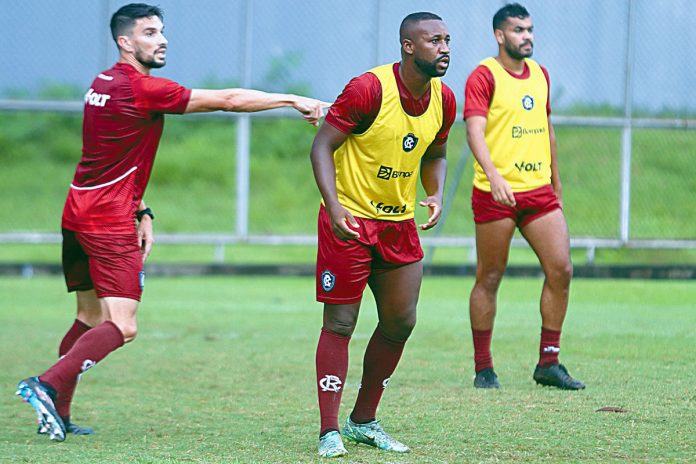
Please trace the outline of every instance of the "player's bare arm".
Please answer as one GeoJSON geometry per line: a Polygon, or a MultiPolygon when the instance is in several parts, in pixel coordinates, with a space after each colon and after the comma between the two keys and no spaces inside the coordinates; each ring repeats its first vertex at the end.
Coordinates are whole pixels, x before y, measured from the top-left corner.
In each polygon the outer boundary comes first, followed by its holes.
{"type": "MultiPolygon", "coordinates": [[[[140,219],[137,228],[138,243],[142,253],[143,262],[145,262],[151,252],[155,240],[153,230],[152,217],[147,214],[143,214],[140,219]]],[[[142,199],[137,211],[143,211],[148,208],[142,199]]]]}
{"type": "Polygon", "coordinates": [[[488,178],[491,186],[491,193],[495,201],[506,206],[516,206],[516,201],[512,189],[509,184],[499,173],[492,162],[490,152],[485,140],[485,131],[487,123],[487,119],[482,116],[471,116],[466,119],[467,135],[467,142],[474,156],[488,178]]]}
{"type": "Polygon", "coordinates": [[[562,207],[563,206],[562,195],[562,187],[558,165],[557,154],[557,146],[555,132],[549,116],[548,121],[550,143],[551,165],[551,181],[553,189],[562,207]]]}
{"type": "Polygon", "coordinates": [[[424,200],[420,201],[419,205],[423,207],[427,207],[429,211],[427,223],[418,225],[421,230],[427,230],[432,228],[438,223],[442,210],[442,203],[447,166],[446,155],[446,143],[441,145],[431,144],[421,160],[421,181],[427,196],[424,200]]]}
{"type": "Polygon", "coordinates": [[[357,239],[360,235],[356,229],[360,227],[350,212],[339,203],[336,188],[336,181],[335,168],[333,154],[344,142],[349,136],[326,123],[321,126],[313,143],[310,156],[315,179],[322,196],[328,214],[331,219],[334,234],[341,240],[357,239]]]}
{"type": "Polygon", "coordinates": [[[211,90],[205,89],[193,89],[185,113],[222,111],[235,112],[255,112],[284,107],[291,107],[300,112],[309,123],[316,125],[324,114],[324,108],[329,107],[330,103],[306,97],[289,94],[278,94],[249,89],[232,88],[230,89],[211,90]]]}

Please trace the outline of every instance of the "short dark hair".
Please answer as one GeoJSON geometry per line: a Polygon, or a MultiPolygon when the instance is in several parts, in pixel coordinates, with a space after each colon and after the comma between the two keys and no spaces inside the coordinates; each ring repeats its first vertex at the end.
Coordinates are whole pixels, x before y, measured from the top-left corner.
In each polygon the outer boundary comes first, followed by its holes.
{"type": "Polygon", "coordinates": [[[433,13],[427,12],[416,12],[408,15],[402,20],[399,31],[400,42],[403,42],[403,39],[406,38],[406,32],[411,25],[421,21],[430,20],[437,20],[442,21],[441,17],[433,13]]]}
{"type": "Polygon", "coordinates": [[[117,41],[117,36],[126,35],[134,25],[137,19],[156,16],[163,20],[163,10],[159,7],[141,3],[132,3],[123,6],[114,13],[111,18],[110,25],[111,33],[114,41],[117,41]]]}
{"type": "Polygon", "coordinates": [[[502,25],[507,21],[507,19],[512,17],[522,19],[529,17],[530,15],[526,8],[518,3],[513,3],[506,5],[497,11],[493,18],[492,24],[494,30],[501,29],[502,25]]]}

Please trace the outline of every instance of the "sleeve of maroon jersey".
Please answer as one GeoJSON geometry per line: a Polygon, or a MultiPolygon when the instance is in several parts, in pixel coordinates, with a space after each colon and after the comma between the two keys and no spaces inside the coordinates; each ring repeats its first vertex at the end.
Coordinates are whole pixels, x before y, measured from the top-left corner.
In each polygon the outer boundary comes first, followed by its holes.
{"type": "Polygon", "coordinates": [[[495,82],[492,74],[489,69],[480,64],[471,74],[467,80],[465,88],[465,94],[464,119],[471,116],[482,116],[487,117],[489,107],[495,86],[495,82]]]}
{"type": "Polygon", "coordinates": [[[456,118],[456,99],[453,91],[447,85],[443,83],[442,88],[443,114],[443,121],[442,126],[436,137],[432,143],[436,145],[442,145],[447,142],[448,136],[451,128],[456,118]]]}
{"type": "Polygon", "coordinates": [[[540,65],[540,67],[546,79],[547,83],[547,87],[548,91],[547,96],[547,106],[546,104],[547,115],[551,115],[550,98],[550,80],[548,72],[546,68],[540,65]]]}
{"type": "Polygon", "coordinates": [[[184,87],[173,81],[163,78],[148,76],[138,81],[140,85],[136,87],[136,104],[142,109],[149,112],[183,114],[190,98],[191,90],[184,87]]]}
{"type": "Polygon", "coordinates": [[[381,85],[378,78],[373,73],[366,73],[351,80],[345,87],[331,107],[325,119],[327,123],[346,134],[365,132],[376,118],[381,104],[381,85]]]}

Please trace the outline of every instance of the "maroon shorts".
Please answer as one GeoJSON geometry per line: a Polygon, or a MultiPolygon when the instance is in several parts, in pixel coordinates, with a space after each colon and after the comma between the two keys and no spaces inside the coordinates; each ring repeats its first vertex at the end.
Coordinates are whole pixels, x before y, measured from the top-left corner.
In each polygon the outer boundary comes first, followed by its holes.
{"type": "Polygon", "coordinates": [[[511,217],[520,229],[535,219],[555,210],[561,207],[551,185],[547,185],[530,191],[513,193],[517,204],[514,208],[497,203],[490,192],[483,191],[474,187],[472,193],[472,206],[475,223],[479,224],[511,217]]]}
{"type": "Polygon", "coordinates": [[[318,219],[318,250],[316,272],[316,301],[332,304],[349,304],[359,302],[371,274],[385,272],[403,265],[420,261],[423,257],[423,252],[414,220],[390,221],[360,218],[355,218],[359,226],[360,239],[354,240],[341,240],[334,235],[328,214],[322,204],[318,219]]]}
{"type": "Polygon", "coordinates": [[[66,284],[69,292],[95,289],[97,297],[122,297],[140,301],[144,282],[142,255],[135,234],[112,235],[84,233],[63,229],[62,262],[66,284]]]}

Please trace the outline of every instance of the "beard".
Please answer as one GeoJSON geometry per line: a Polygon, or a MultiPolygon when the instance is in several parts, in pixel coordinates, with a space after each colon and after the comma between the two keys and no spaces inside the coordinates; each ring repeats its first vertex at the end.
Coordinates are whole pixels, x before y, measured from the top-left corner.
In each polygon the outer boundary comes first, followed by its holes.
{"type": "Polygon", "coordinates": [[[447,70],[438,70],[437,65],[441,59],[437,59],[431,62],[418,58],[414,58],[414,62],[417,68],[426,75],[430,77],[440,77],[444,76],[447,70]]]}
{"type": "Polygon", "coordinates": [[[504,47],[508,55],[512,58],[516,60],[521,60],[525,58],[531,57],[533,53],[533,43],[529,42],[531,46],[530,51],[526,53],[521,53],[520,49],[516,49],[509,45],[507,41],[504,43],[504,47]]]}
{"type": "Polygon", "coordinates": [[[164,67],[166,63],[166,59],[157,60],[154,53],[150,55],[145,55],[142,51],[138,50],[134,55],[137,61],[143,65],[147,67],[152,69],[156,69],[164,67]]]}

